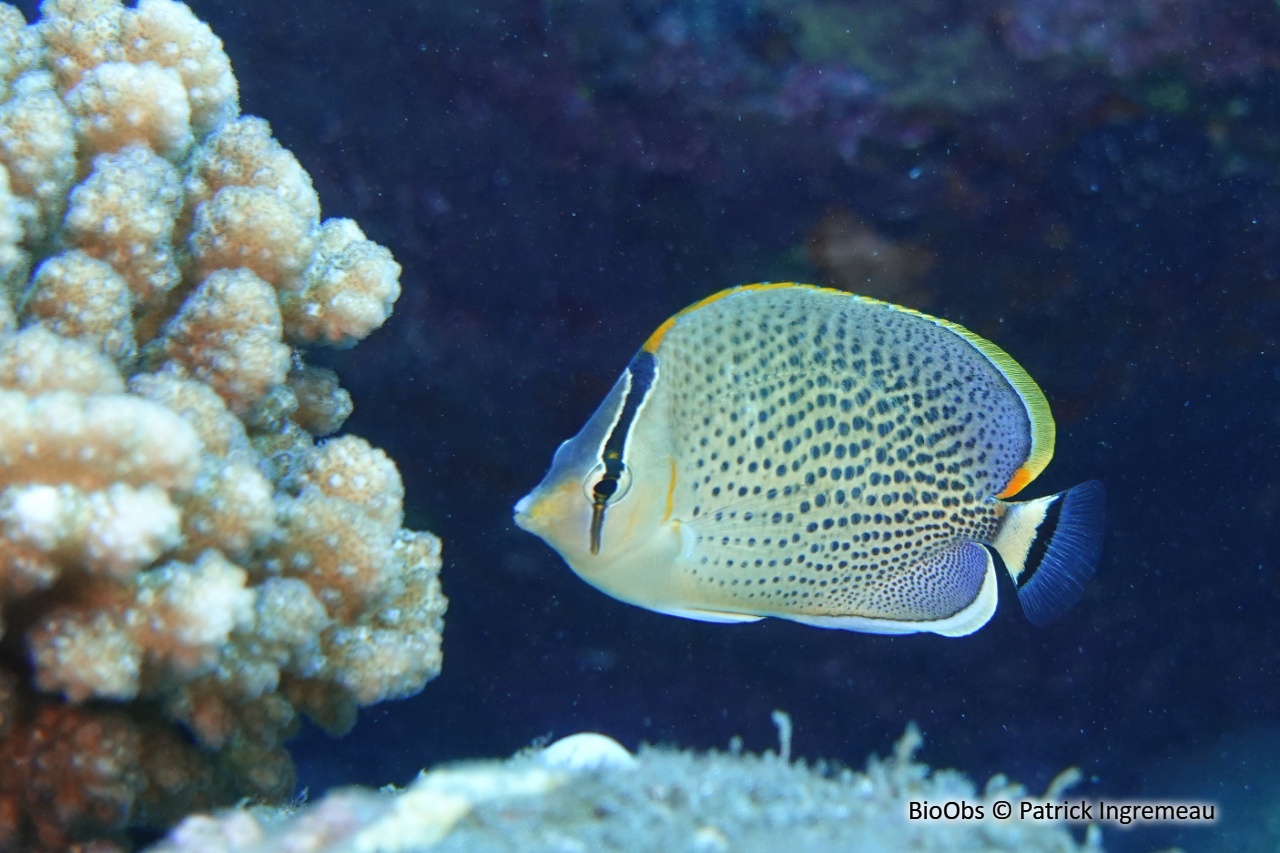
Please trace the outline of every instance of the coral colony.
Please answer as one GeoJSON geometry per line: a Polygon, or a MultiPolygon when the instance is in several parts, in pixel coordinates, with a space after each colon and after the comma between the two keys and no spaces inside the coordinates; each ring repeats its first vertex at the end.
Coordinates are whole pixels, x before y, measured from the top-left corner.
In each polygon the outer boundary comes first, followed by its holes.
{"type": "Polygon", "coordinates": [[[402,529],[403,486],[393,461],[357,436],[315,440],[339,430],[352,407],[334,372],[306,364],[296,346],[353,344],[385,322],[400,291],[398,264],[350,220],[322,220],[310,178],[262,120],[239,115],[237,84],[219,39],[180,2],[144,0],[133,10],[114,0],[49,0],[32,26],[13,7],[0,3],[0,583],[8,657],[0,675],[0,847],[54,849],[140,825],[164,826],[187,811],[245,797],[282,798],[293,791],[293,768],[281,745],[301,712],[335,732],[351,726],[357,707],[417,692],[441,667],[440,635],[445,602],[437,578],[441,549],[434,535],[402,529]]]}

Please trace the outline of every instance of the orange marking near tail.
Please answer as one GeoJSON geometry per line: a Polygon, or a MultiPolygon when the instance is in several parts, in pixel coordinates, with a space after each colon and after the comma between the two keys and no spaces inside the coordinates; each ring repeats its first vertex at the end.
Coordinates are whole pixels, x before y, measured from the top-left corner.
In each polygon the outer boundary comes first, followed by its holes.
{"type": "Polygon", "coordinates": [[[1024,466],[1017,469],[1004,489],[996,497],[999,499],[1006,499],[1015,495],[1019,492],[1033,479],[1033,475],[1031,471],[1028,467],[1024,466]]]}

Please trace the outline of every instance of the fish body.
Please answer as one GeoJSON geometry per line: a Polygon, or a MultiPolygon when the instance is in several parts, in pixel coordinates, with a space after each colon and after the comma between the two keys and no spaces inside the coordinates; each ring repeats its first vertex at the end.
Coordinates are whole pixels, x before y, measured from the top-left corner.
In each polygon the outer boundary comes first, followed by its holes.
{"type": "Polygon", "coordinates": [[[516,505],[516,523],[550,543],[580,577],[615,598],[662,613],[708,621],[743,622],[770,616],[826,627],[881,633],[969,634],[988,622],[997,604],[997,579],[992,550],[999,554],[1030,620],[1040,623],[1052,618],[1078,599],[1100,556],[1104,497],[1096,480],[1055,495],[1019,503],[1007,501],[1040,473],[1052,457],[1055,429],[1045,396],[1021,367],[997,346],[950,322],[846,292],[795,284],[757,284],[718,292],[670,318],[649,337],[579,434],[561,445],[544,480],[516,505]]]}

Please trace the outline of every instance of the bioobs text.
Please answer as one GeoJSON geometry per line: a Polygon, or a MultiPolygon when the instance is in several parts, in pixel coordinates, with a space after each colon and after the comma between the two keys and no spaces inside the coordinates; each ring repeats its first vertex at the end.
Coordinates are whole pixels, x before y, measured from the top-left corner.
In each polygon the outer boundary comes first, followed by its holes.
{"type": "Polygon", "coordinates": [[[908,806],[908,820],[983,820],[985,816],[985,806],[972,804],[967,802],[954,800],[941,803],[931,803],[927,801],[909,801],[908,806]]]}

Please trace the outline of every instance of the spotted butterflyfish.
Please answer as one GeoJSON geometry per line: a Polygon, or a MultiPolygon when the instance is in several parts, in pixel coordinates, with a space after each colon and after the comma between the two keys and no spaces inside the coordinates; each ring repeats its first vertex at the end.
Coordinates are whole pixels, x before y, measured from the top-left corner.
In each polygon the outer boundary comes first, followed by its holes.
{"type": "Polygon", "coordinates": [[[515,523],[549,543],[581,578],[615,598],[658,612],[713,622],[744,622],[772,616],[823,627],[889,634],[928,632],[949,636],[971,634],[989,621],[997,604],[997,554],[1030,621],[1044,624],[1078,600],[1101,555],[1104,488],[1095,480],[1047,497],[1010,502],[1051,460],[1056,430],[1044,393],[1004,350],[953,322],[843,291],[789,283],[748,285],[719,292],[670,317],[646,340],[580,433],[560,446],[543,481],[515,506],[515,523]]]}

